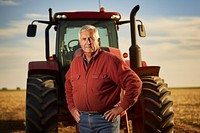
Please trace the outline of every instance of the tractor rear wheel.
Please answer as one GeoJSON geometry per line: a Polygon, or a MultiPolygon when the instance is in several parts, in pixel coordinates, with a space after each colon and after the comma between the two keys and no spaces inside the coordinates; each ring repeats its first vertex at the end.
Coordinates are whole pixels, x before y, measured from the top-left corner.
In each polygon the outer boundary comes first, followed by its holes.
{"type": "Polygon", "coordinates": [[[129,114],[133,114],[131,119],[132,121],[132,129],[134,133],[173,133],[174,124],[174,120],[173,103],[170,99],[171,93],[168,89],[167,85],[168,84],[164,83],[164,80],[156,76],[142,76],[141,79],[143,83],[142,92],[139,98],[137,103],[132,107],[134,108],[129,109],[129,114]]]}
{"type": "Polygon", "coordinates": [[[26,107],[26,132],[29,133],[38,133],[53,132],[57,132],[58,128],[57,127],[57,118],[56,120],[57,112],[57,103],[56,86],[57,88],[56,82],[54,77],[49,75],[30,75],[27,80],[26,107]]]}

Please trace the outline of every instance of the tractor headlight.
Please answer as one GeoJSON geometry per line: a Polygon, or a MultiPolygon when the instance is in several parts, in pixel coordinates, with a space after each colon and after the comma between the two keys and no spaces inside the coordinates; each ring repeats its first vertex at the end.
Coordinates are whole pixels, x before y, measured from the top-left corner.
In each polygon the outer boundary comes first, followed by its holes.
{"type": "Polygon", "coordinates": [[[57,19],[61,19],[61,15],[57,15],[56,17],[57,19]]]}
{"type": "Polygon", "coordinates": [[[118,13],[118,15],[113,15],[112,14],[111,19],[117,20],[121,19],[121,17],[118,13]]]}
{"type": "Polygon", "coordinates": [[[68,17],[66,15],[62,15],[61,17],[62,19],[66,19],[68,17]]]}
{"type": "Polygon", "coordinates": [[[65,15],[57,15],[56,18],[59,19],[66,19],[68,17],[65,15]]]}

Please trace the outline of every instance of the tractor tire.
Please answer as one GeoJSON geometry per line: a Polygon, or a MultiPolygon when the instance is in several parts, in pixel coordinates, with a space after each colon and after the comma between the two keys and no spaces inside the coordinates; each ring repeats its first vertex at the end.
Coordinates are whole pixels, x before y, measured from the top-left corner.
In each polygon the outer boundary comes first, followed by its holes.
{"type": "Polygon", "coordinates": [[[170,100],[171,92],[169,91],[166,83],[164,83],[164,80],[156,76],[142,76],[141,79],[143,83],[142,91],[140,96],[139,97],[138,101],[129,112],[130,114],[133,113],[135,117],[132,118],[132,127],[133,133],[173,133],[174,123],[174,118],[173,105],[173,101],[170,100]]]}
{"type": "Polygon", "coordinates": [[[28,77],[27,81],[26,100],[26,133],[41,133],[56,132],[58,131],[57,118],[56,120],[57,114],[57,93],[56,95],[57,88],[55,77],[48,75],[32,75],[28,77]]]}

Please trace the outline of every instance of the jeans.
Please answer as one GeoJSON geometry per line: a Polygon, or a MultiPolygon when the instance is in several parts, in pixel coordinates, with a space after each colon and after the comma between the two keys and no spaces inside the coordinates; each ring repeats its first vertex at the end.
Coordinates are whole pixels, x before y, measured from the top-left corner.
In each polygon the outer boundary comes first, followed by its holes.
{"type": "Polygon", "coordinates": [[[106,120],[103,116],[103,113],[92,113],[84,112],[80,112],[80,121],[78,123],[79,128],[80,132],[81,133],[120,133],[120,115],[118,116],[117,117],[114,122],[110,122],[106,120]]]}

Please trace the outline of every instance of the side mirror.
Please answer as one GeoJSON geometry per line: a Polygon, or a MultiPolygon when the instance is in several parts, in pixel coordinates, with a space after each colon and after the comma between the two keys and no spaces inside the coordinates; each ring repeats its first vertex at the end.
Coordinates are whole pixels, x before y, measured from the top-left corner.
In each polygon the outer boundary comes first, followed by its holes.
{"type": "Polygon", "coordinates": [[[31,25],[28,25],[27,33],[27,37],[35,37],[37,28],[37,25],[29,24],[31,25]]]}
{"type": "Polygon", "coordinates": [[[138,26],[138,30],[140,38],[141,37],[146,37],[146,35],[145,28],[143,24],[139,25],[138,26]]]}

